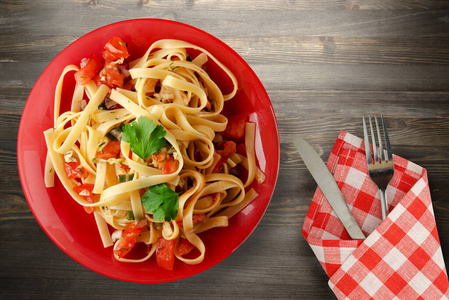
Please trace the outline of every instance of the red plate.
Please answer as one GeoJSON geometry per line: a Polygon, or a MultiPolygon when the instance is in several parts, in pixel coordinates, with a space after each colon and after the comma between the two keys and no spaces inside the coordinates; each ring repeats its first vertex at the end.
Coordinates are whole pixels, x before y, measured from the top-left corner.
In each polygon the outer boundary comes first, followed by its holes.
{"type": "MultiPolygon", "coordinates": [[[[248,65],[236,52],[216,38],[198,29],[184,24],[166,20],[148,19],[138,19],[116,23],[97,29],[75,41],[59,54],[47,67],[37,81],[29,96],[24,109],[19,129],[17,151],[20,178],[26,199],[35,217],[45,232],[59,248],[79,263],[96,272],[117,279],[136,282],[163,282],[176,280],[197,274],[215,265],[227,257],[245,241],[258,224],[267,208],[274,190],[277,178],[279,165],[279,139],[275,115],[269,98],[262,84],[248,65]],[[117,262],[114,258],[112,248],[103,248],[93,216],[86,213],[68,194],[57,179],[55,188],[45,188],[43,177],[46,148],[42,132],[53,125],[53,103],[55,86],[64,67],[69,64],[78,64],[82,58],[101,53],[105,44],[113,36],[119,36],[129,44],[129,50],[133,58],[140,57],[155,40],[167,38],[185,40],[206,49],[231,70],[237,77],[240,89],[234,99],[225,103],[225,114],[230,115],[240,113],[250,114],[250,121],[257,123],[256,144],[256,155],[260,167],[267,177],[263,184],[254,186],[260,196],[247,207],[231,219],[228,227],[215,229],[199,234],[206,246],[205,260],[200,265],[188,265],[176,260],[173,272],[159,268],[153,258],[146,262],[138,264],[117,262]]],[[[229,88],[228,78],[210,63],[207,70],[225,93],[229,88]]]]}

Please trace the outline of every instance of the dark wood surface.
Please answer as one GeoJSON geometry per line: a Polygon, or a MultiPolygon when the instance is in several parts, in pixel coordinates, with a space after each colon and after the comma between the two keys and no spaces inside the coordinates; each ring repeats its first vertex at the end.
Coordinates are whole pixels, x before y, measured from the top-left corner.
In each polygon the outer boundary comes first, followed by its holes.
{"type": "Polygon", "coordinates": [[[448,1],[325,0],[321,1],[257,0],[188,0],[184,1],[150,0],[132,1],[0,0],[0,160],[1,164],[0,187],[0,298],[90,299],[157,298],[191,299],[205,298],[257,298],[336,299],[327,284],[327,277],[301,234],[302,224],[316,186],[292,144],[291,138],[298,134],[311,143],[326,160],[339,131],[346,130],[361,137],[361,115],[367,112],[384,112],[395,153],[427,168],[435,214],[443,252],[447,264],[449,260],[449,7],[448,1]],[[160,284],[136,284],[114,280],[95,273],[75,262],[54,245],[39,226],[31,213],[23,194],[17,170],[16,143],[21,114],[31,88],[50,61],[71,42],[90,31],[116,21],[144,17],[170,19],[195,26],[221,39],[241,55],[259,76],[272,101],[278,122],[281,145],[280,171],[276,189],[265,216],[250,238],[232,255],[216,266],[198,275],[175,282],[160,284]]]}

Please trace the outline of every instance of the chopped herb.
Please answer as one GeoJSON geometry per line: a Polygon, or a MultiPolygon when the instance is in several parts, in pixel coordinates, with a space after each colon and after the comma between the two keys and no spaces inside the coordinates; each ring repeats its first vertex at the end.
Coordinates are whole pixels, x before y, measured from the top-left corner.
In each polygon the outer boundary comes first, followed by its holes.
{"type": "Polygon", "coordinates": [[[121,133],[120,126],[116,128],[112,128],[105,136],[109,138],[109,139],[114,141],[115,140],[121,140],[121,133]]]}
{"type": "Polygon", "coordinates": [[[118,249],[113,250],[114,252],[127,251],[131,248],[120,248],[118,249]]]}
{"type": "Polygon", "coordinates": [[[149,188],[142,197],[142,203],[147,212],[153,213],[153,218],[157,221],[170,221],[176,218],[178,210],[179,199],[179,195],[175,192],[170,189],[166,184],[162,183],[149,188]]]}
{"type": "Polygon", "coordinates": [[[53,170],[52,167],[49,171],[50,174],[53,170]]]}
{"type": "Polygon", "coordinates": [[[105,135],[106,137],[113,141],[118,139],[110,132],[107,132],[105,135]]]}
{"type": "Polygon", "coordinates": [[[127,220],[134,220],[134,216],[133,211],[127,211],[127,217],[126,215],[127,220]]]}
{"type": "Polygon", "coordinates": [[[178,68],[180,67],[178,66],[173,66],[174,62],[173,62],[169,64],[170,69],[173,71],[177,69],[178,68]]]}
{"type": "Polygon", "coordinates": [[[130,181],[134,178],[134,174],[133,173],[131,174],[119,174],[118,177],[118,182],[121,183],[125,182],[130,181]]]}
{"type": "Polygon", "coordinates": [[[98,109],[103,110],[107,110],[107,108],[105,104],[105,102],[102,102],[98,107],[98,109]]]}
{"type": "Polygon", "coordinates": [[[142,116],[135,120],[131,123],[127,124],[123,127],[122,139],[129,144],[132,151],[141,158],[145,160],[151,155],[155,153],[166,144],[165,136],[166,132],[163,127],[164,126],[154,124],[153,120],[150,120],[146,117],[142,116]]]}

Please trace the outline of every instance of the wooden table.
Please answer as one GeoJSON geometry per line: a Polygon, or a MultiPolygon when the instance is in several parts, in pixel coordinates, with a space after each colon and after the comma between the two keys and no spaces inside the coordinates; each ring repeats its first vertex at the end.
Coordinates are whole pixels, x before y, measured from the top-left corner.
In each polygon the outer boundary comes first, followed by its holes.
{"type": "Polygon", "coordinates": [[[187,1],[157,0],[110,1],[104,0],[79,1],[59,0],[0,0],[0,129],[2,141],[0,148],[2,171],[0,179],[0,299],[35,298],[93,299],[118,298],[260,298],[336,299],[327,284],[327,277],[301,234],[302,224],[316,186],[291,142],[292,136],[299,134],[321,152],[323,159],[327,158],[339,131],[346,130],[358,136],[362,136],[361,117],[364,113],[385,112],[394,152],[427,168],[437,225],[446,262],[449,252],[449,18],[448,2],[443,1],[408,1],[358,0],[340,1],[234,0],[230,1],[210,0],[187,1]],[[36,222],[24,197],[19,179],[16,158],[16,140],[21,114],[31,88],[48,63],[71,42],[90,31],[107,24],[122,20],[145,17],[169,19],[193,25],[219,38],[239,53],[250,65],[262,81],[272,101],[278,122],[281,145],[280,171],[275,192],[264,218],[249,239],[233,254],[215,267],[193,277],[166,284],[136,284],[114,280],[95,273],[75,262],[53,244],[36,222]]]}

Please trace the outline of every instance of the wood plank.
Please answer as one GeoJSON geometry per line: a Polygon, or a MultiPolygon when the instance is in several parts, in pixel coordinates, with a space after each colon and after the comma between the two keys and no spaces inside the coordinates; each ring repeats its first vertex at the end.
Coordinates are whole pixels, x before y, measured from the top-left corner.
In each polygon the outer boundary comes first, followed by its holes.
{"type": "MultiPolygon", "coordinates": [[[[407,37],[385,38],[348,37],[342,36],[288,36],[266,37],[250,37],[243,39],[236,37],[227,37],[222,40],[230,46],[251,64],[265,64],[269,65],[278,64],[348,64],[352,65],[363,64],[387,64],[391,65],[430,64],[449,65],[449,51],[446,46],[449,36],[437,39],[428,37],[415,38],[411,39],[407,37]]],[[[0,42],[0,62],[31,62],[36,63],[50,60],[77,38],[72,36],[56,35],[30,35],[18,42],[17,35],[6,35],[0,42]]]]}
{"type": "MultiPolygon", "coordinates": [[[[173,20],[195,26],[220,38],[236,36],[246,37],[249,31],[253,37],[302,36],[391,37],[448,37],[448,21],[445,10],[316,10],[312,12],[305,10],[266,10],[256,11],[246,8],[238,11],[216,10],[206,11],[205,17],[199,18],[196,10],[184,10],[182,7],[170,10],[156,10],[149,8],[129,7],[129,2],[126,9],[133,12],[132,18],[156,18],[173,20]]],[[[14,35],[17,31],[24,35],[40,34],[51,28],[51,35],[63,35],[69,27],[71,35],[79,37],[97,28],[111,23],[129,19],[119,7],[104,9],[78,3],[66,2],[56,6],[43,6],[35,5],[25,8],[18,8],[14,21],[0,23],[0,30],[6,35],[14,35]],[[67,11],[76,10],[83,18],[67,18],[67,11]],[[100,15],[97,10],[103,11],[100,15]]],[[[15,13],[14,9],[2,10],[2,16],[15,13]]]]}
{"type": "Polygon", "coordinates": [[[449,76],[447,66],[443,65],[393,65],[387,64],[383,65],[369,64],[363,65],[319,64],[278,64],[274,65],[258,64],[250,64],[252,68],[259,77],[267,90],[287,90],[291,89],[296,90],[336,90],[359,91],[447,91],[449,87],[447,84],[449,76]]]}
{"type": "MultiPolygon", "coordinates": [[[[308,11],[317,10],[407,10],[444,9],[449,7],[446,1],[419,1],[407,0],[409,1],[397,0],[390,1],[382,0],[362,0],[340,1],[325,0],[321,1],[309,1],[305,0],[293,1],[286,0],[272,1],[265,1],[231,0],[224,1],[218,0],[201,0],[191,1],[169,0],[149,0],[129,1],[97,0],[74,0],[74,7],[85,7],[107,9],[119,9],[123,10],[136,9],[144,9],[163,10],[181,8],[186,11],[191,10],[199,10],[208,11],[212,10],[229,11],[237,11],[244,7],[249,10],[257,11],[264,10],[282,11],[287,10],[304,10],[308,11]]],[[[7,9],[28,9],[33,6],[29,4],[27,0],[11,1],[2,2],[3,7],[7,9]]],[[[34,1],[36,5],[51,8],[54,6],[54,1],[48,0],[34,1]]]]}

